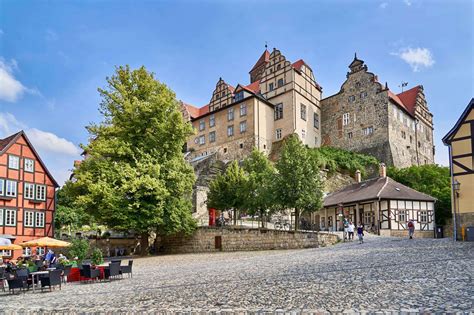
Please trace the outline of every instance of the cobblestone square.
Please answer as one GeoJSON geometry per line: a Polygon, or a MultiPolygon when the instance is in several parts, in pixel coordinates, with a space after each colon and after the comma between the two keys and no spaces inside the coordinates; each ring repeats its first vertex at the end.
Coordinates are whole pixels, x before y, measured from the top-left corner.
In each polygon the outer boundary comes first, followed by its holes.
{"type": "Polygon", "coordinates": [[[359,245],[357,241],[321,248],[300,250],[174,255],[135,259],[133,277],[115,281],[84,284],[74,283],[68,284],[60,291],[11,295],[0,293],[0,309],[4,311],[111,312],[156,312],[161,311],[184,312],[242,313],[246,311],[263,313],[272,312],[280,313],[292,311],[305,313],[344,312],[457,312],[472,313],[474,298],[474,243],[454,243],[450,240],[384,238],[372,236],[366,238],[366,243],[359,245]]]}

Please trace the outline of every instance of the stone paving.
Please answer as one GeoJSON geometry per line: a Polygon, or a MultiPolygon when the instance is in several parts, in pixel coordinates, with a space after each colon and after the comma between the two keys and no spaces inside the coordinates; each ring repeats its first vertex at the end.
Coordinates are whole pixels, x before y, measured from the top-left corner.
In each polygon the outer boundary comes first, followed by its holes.
{"type": "Polygon", "coordinates": [[[370,313],[389,312],[416,313],[449,312],[474,313],[474,243],[454,243],[450,240],[417,239],[413,240],[372,236],[367,238],[365,243],[360,245],[355,241],[318,249],[204,254],[175,255],[135,259],[133,278],[107,282],[87,284],[68,284],[60,291],[21,294],[12,296],[0,292],[0,311],[33,311],[37,313],[54,311],[64,313],[79,312],[83,313],[94,312],[106,313],[123,312],[135,312],[146,313],[165,312],[230,314],[235,313],[304,313],[370,313]]]}

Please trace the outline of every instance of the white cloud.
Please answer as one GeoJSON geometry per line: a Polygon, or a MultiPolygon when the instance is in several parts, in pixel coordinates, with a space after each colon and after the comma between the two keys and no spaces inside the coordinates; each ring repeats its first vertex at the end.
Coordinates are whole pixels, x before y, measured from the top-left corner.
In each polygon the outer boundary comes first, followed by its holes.
{"type": "Polygon", "coordinates": [[[411,0],[404,0],[404,2],[407,6],[411,6],[412,2],[411,4],[411,0]]]}
{"type": "Polygon", "coordinates": [[[380,4],[379,7],[379,8],[384,9],[388,6],[388,3],[386,2],[384,2],[380,4]]]}
{"type": "Polygon", "coordinates": [[[423,68],[430,68],[435,62],[432,54],[429,49],[425,48],[411,48],[410,47],[401,49],[398,53],[391,53],[391,54],[399,57],[407,63],[408,63],[414,72],[419,72],[423,68]]]}
{"type": "Polygon", "coordinates": [[[74,159],[78,157],[82,151],[74,144],[70,141],[64,138],[62,138],[53,133],[37,129],[38,128],[30,128],[25,124],[15,118],[15,116],[10,113],[0,112],[0,139],[8,136],[20,130],[25,130],[28,137],[46,165],[53,175],[60,185],[61,184],[68,179],[70,174],[69,170],[72,168],[74,159]]]}
{"type": "Polygon", "coordinates": [[[20,97],[28,90],[22,83],[15,79],[13,71],[17,69],[17,64],[14,59],[9,62],[5,62],[0,56],[0,100],[2,100],[10,102],[14,102],[20,97]]]}

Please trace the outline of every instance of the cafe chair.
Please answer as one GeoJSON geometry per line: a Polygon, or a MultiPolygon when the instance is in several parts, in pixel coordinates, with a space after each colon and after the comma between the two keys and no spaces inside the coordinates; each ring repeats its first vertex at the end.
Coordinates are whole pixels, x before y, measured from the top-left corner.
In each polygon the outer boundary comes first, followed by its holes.
{"type": "Polygon", "coordinates": [[[41,278],[41,289],[42,291],[44,287],[48,286],[51,292],[53,287],[59,285],[60,291],[61,289],[61,282],[62,284],[61,276],[62,270],[58,269],[50,271],[48,276],[42,277],[41,278]]]}

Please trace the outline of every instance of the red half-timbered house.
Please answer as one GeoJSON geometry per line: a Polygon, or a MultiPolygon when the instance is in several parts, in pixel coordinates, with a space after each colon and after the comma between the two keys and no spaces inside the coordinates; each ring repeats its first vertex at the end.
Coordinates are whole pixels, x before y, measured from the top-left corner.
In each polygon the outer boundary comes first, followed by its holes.
{"type": "MultiPolygon", "coordinates": [[[[4,139],[0,139],[0,237],[9,239],[15,244],[19,244],[25,241],[47,236],[54,237],[54,227],[55,195],[58,185],[50,173],[27,137],[23,130],[4,139]]],[[[15,258],[22,255],[22,250],[0,252],[0,255],[15,258]]],[[[24,249],[25,254],[30,254],[30,248],[24,249]]]]}

